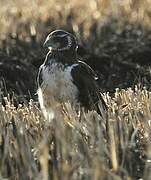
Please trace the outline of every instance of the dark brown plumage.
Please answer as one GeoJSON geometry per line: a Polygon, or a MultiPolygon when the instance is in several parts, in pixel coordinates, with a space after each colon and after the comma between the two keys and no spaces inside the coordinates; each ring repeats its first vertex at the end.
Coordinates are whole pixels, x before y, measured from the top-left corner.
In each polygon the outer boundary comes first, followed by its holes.
{"type": "Polygon", "coordinates": [[[47,113],[48,109],[51,109],[50,105],[51,106],[58,103],[69,102],[74,106],[80,105],[82,107],[86,110],[94,110],[98,112],[102,117],[104,112],[105,112],[107,108],[105,103],[101,95],[99,87],[97,83],[96,78],[97,78],[95,73],[91,67],[85,63],[79,60],[77,56],[77,48],[78,46],[76,38],[71,34],[65,31],[61,30],[56,30],[48,35],[44,44],[44,47],[48,47],[49,51],[44,62],[40,68],[38,77],[39,91],[38,90],[40,104],[42,108],[47,113]],[[52,103],[48,103],[51,101],[52,103]]]}

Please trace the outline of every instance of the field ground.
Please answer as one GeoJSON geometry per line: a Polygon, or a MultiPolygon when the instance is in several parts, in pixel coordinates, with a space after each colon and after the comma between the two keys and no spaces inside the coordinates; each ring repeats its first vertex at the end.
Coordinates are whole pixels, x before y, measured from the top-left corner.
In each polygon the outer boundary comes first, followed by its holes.
{"type": "Polygon", "coordinates": [[[27,0],[21,1],[17,0],[11,1],[5,0],[0,0],[0,103],[0,179],[24,180],[31,179],[48,179],[74,180],[124,179],[151,179],[151,136],[150,132],[151,126],[151,60],[151,0],[127,0],[123,1],[101,0],[88,1],[66,0],[61,1],[55,0],[35,0],[31,1],[27,0]],[[98,82],[101,88],[108,106],[108,129],[105,128],[105,120],[100,118],[95,112],[90,112],[86,114],[81,112],[81,117],[67,104],[62,104],[62,111],[58,112],[58,116],[51,122],[46,121],[43,117],[37,101],[36,90],[36,75],[39,67],[43,62],[46,52],[42,46],[44,39],[49,32],[60,27],[71,32],[77,36],[79,43],[78,53],[97,73],[99,77],[98,82]]]}

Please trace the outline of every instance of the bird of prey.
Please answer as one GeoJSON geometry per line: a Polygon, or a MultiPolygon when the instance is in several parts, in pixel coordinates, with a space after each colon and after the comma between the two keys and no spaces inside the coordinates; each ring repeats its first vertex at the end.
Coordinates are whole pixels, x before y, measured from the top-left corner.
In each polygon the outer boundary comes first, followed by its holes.
{"type": "Polygon", "coordinates": [[[48,48],[50,50],[46,56],[44,63],[40,66],[38,76],[38,95],[40,106],[42,110],[45,117],[48,118],[50,111],[59,105],[59,104],[68,102],[74,107],[83,107],[86,111],[90,110],[94,110],[98,112],[102,117],[105,110],[106,112],[106,105],[101,95],[99,87],[96,80],[97,77],[93,69],[86,63],[79,60],[77,55],[77,51],[78,45],[75,36],[70,33],[63,30],[55,30],[48,35],[44,43],[44,47],[48,48]]]}

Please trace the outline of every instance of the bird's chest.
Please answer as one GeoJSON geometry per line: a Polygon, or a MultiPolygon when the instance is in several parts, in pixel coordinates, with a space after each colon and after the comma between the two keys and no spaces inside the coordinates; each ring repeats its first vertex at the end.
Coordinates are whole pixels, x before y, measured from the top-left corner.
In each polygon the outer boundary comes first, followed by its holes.
{"type": "Polygon", "coordinates": [[[56,64],[54,64],[46,68],[45,65],[42,70],[42,83],[40,89],[41,93],[38,93],[39,97],[41,100],[43,104],[43,106],[48,107],[55,106],[60,103],[65,102],[69,102],[72,104],[76,103],[77,99],[78,93],[77,87],[73,84],[73,80],[71,74],[71,69],[73,68],[69,67],[65,68],[56,64]]]}

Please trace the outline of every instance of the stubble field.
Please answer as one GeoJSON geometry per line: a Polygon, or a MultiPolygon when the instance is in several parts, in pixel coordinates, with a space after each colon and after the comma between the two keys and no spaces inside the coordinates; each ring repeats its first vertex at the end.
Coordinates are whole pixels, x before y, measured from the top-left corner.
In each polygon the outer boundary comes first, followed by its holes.
{"type": "Polygon", "coordinates": [[[104,0],[90,1],[59,1],[55,0],[43,1],[29,0],[20,1],[16,0],[12,1],[6,1],[0,0],[0,103],[0,179],[24,180],[31,179],[78,180],[127,179],[151,179],[151,131],[151,95],[150,91],[151,78],[150,69],[151,45],[150,41],[151,37],[151,20],[150,16],[151,12],[151,0],[137,1],[133,0],[119,1],[104,0]],[[78,53],[97,73],[99,77],[98,83],[102,89],[103,96],[108,106],[108,116],[107,123],[96,112],[80,113],[75,112],[68,103],[59,105],[62,107],[56,118],[51,122],[45,120],[41,112],[37,99],[36,91],[37,87],[36,82],[36,77],[38,68],[43,62],[46,52],[42,46],[44,39],[49,32],[57,28],[67,30],[73,33],[77,36],[79,43],[78,53]],[[104,127],[107,124],[108,128],[104,127]]]}

